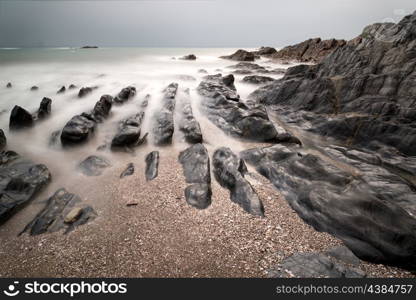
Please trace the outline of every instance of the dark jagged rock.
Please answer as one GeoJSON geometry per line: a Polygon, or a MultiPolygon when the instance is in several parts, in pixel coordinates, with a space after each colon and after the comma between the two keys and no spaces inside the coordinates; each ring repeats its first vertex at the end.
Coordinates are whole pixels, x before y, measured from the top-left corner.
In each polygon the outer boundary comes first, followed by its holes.
{"type": "MultiPolygon", "coordinates": [[[[272,182],[303,220],[319,231],[324,231],[332,234],[342,240],[347,247],[361,259],[373,262],[394,265],[412,269],[416,268],[416,238],[414,234],[416,227],[416,196],[414,192],[414,186],[402,177],[383,168],[384,164],[376,157],[368,153],[334,147],[321,149],[330,155],[328,159],[323,159],[316,155],[305,152],[300,147],[276,145],[271,147],[247,150],[240,153],[241,157],[246,161],[256,167],[257,171],[272,182]],[[346,165],[350,167],[341,167],[346,165]]],[[[408,160],[408,164],[416,167],[416,159],[408,160]]]]}
{"type": "Polygon", "coordinates": [[[151,100],[151,95],[149,94],[147,94],[144,98],[141,104],[140,103],[140,107],[143,109],[146,109],[148,105],[150,100],[151,100]]]}
{"type": "Polygon", "coordinates": [[[78,169],[85,175],[90,176],[98,176],[102,174],[104,170],[105,169],[111,166],[110,162],[105,158],[103,157],[93,155],[88,157],[84,160],[78,165],[78,169]]]}
{"type": "Polygon", "coordinates": [[[213,155],[213,160],[214,174],[216,179],[220,185],[228,189],[229,189],[232,201],[240,205],[248,213],[258,216],[264,216],[264,208],[262,203],[257,194],[248,181],[243,177],[246,170],[246,167],[243,161],[236,156],[229,148],[223,147],[216,150],[213,155]]]}
{"type": "Polygon", "coordinates": [[[141,126],[144,115],[144,112],[141,112],[127,118],[121,122],[120,122],[118,130],[111,143],[111,147],[125,147],[132,146],[136,145],[139,140],[141,131],[141,126]]]}
{"type": "Polygon", "coordinates": [[[358,38],[335,50],[316,66],[300,66],[289,69],[284,78],[254,92],[251,97],[261,102],[282,107],[285,112],[284,118],[303,127],[309,126],[310,130],[320,135],[333,137],[346,144],[370,148],[376,142],[395,148],[406,155],[416,155],[416,129],[413,125],[416,119],[416,91],[415,76],[416,58],[414,45],[416,41],[414,30],[416,23],[416,13],[395,24],[385,23],[368,26],[358,38]]]}
{"type": "Polygon", "coordinates": [[[223,78],[219,73],[218,75],[213,75],[205,76],[203,81],[199,85],[197,89],[198,93],[203,97],[202,106],[210,120],[221,129],[228,134],[238,137],[256,141],[277,141],[279,136],[278,133],[269,118],[265,108],[261,105],[250,105],[250,107],[243,103],[239,102],[239,97],[233,84],[234,78],[232,75],[223,78]]]}
{"type": "Polygon", "coordinates": [[[269,57],[271,55],[277,52],[277,51],[275,48],[271,47],[261,47],[261,48],[255,51],[252,51],[253,54],[256,55],[269,57]]]}
{"type": "Polygon", "coordinates": [[[0,151],[4,149],[6,147],[7,143],[7,139],[5,135],[3,130],[1,128],[0,131],[0,151]]]}
{"type": "Polygon", "coordinates": [[[68,88],[70,90],[75,89],[78,87],[76,85],[72,84],[70,84],[68,88]]]}
{"type": "Polygon", "coordinates": [[[132,98],[136,95],[136,88],[132,86],[128,86],[128,87],[122,89],[114,99],[114,102],[120,104],[121,104],[127,101],[132,98]]]}
{"type": "Polygon", "coordinates": [[[234,53],[230,55],[226,56],[221,56],[220,58],[233,60],[240,61],[254,61],[256,57],[253,53],[240,49],[234,53]]]}
{"type": "Polygon", "coordinates": [[[12,130],[19,129],[20,129],[33,126],[34,122],[33,116],[27,111],[23,108],[19,106],[16,105],[12,110],[10,116],[9,128],[12,130]]]}
{"type": "Polygon", "coordinates": [[[319,62],[327,55],[335,50],[339,47],[346,45],[346,41],[333,39],[327,40],[322,40],[319,38],[313,38],[292,46],[288,46],[270,56],[272,59],[285,60],[283,61],[293,60],[303,62],[319,62]]]}
{"type": "Polygon", "coordinates": [[[271,82],[274,81],[274,78],[269,77],[265,76],[254,75],[250,76],[245,76],[242,80],[243,82],[253,84],[257,84],[255,85],[262,84],[266,84],[271,82]]]}
{"type": "Polygon", "coordinates": [[[56,130],[52,132],[50,137],[49,140],[49,146],[53,146],[58,144],[59,138],[61,134],[61,130],[56,130]]]}
{"type": "Polygon", "coordinates": [[[60,94],[65,93],[66,89],[65,85],[64,87],[63,85],[57,92],[57,94],[60,94]]]}
{"type": "Polygon", "coordinates": [[[366,277],[365,273],[358,269],[350,268],[339,262],[333,261],[328,257],[320,253],[297,253],[284,259],[281,264],[268,271],[268,276],[274,278],[361,278],[366,277]]]}
{"type": "Polygon", "coordinates": [[[184,135],[186,142],[191,144],[202,143],[203,137],[202,139],[202,134],[199,122],[195,118],[193,114],[191,103],[189,99],[189,94],[182,102],[181,113],[182,111],[182,117],[179,122],[179,129],[184,135]]]}
{"type": "Polygon", "coordinates": [[[27,232],[31,235],[36,235],[55,232],[64,229],[64,233],[67,233],[73,230],[78,226],[82,225],[94,219],[97,215],[93,208],[89,206],[85,206],[81,204],[81,200],[79,196],[68,192],[63,188],[61,188],[54,193],[47,201],[45,206],[29,224],[24,229],[22,233],[27,232]]]}
{"type": "Polygon", "coordinates": [[[246,62],[241,62],[237,64],[226,67],[228,68],[237,70],[232,73],[236,73],[243,74],[246,72],[248,73],[246,74],[257,73],[268,73],[268,70],[264,67],[254,63],[246,62]]]}
{"type": "Polygon", "coordinates": [[[0,224],[3,223],[21,208],[30,202],[51,180],[51,175],[47,167],[42,164],[35,164],[29,160],[25,159],[15,152],[11,151],[1,151],[0,156],[0,224]]]}
{"type": "Polygon", "coordinates": [[[101,122],[109,116],[113,101],[113,97],[109,95],[102,95],[100,99],[95,105],[91,113],[91,114],[96,122],[101,122]]]}
{"type": "Polygon", "coordinates": [[[61,133],[61,141],[63,145],[71,145],[80,143],[86,141],[95,130],[96,122],[91,118],[86,115],[76,115],[65,125],[61,133]]]}
{"type": "Polygon", "coordinates": [[[180,74],[181,75],[177,75],[176,77],[178,80],[187,81],[196,81],[196,78],[192,76],[188,75],[180,74]]]}
{"type": "Polygon", "coordinates": [[[160,110],[155,114],[155,118],[153,130],[154,140],[156,145],[165,145],[171,143],[174,130],[174,125],[173,114],[175,107],[176,101],[175,99],[178,87],[178,83],[171,83],[164,91],[164,96],[162,100],[162,106],[160,110]]]}
{"type": "Polygon", "coordinates": [[[52,100],[49,98],[44,97],[41,102],[38,111],[37,115],[38,119],[42,119],[45,118],[50,115],[51,111],[52,100]]]}
{"type": "Polygon", "coordinates": [[[146,180],[149,181],[154,179],[158,176],[159,156],[159,152],[157,151],[151,151],[145,158],[146,167],[145,172],[146,180]]]}
{"type": "Polygon", "coordinates": [[[61,141],[64,146],[78,144],[87,141],[88,139],[93,133],[98,122],[102,122],[108,116],[112,106],[112,97],[109,95],[103,95],[100,99],[95,105],[93,109],[90,113],[83,113],[79,115],[74,116],[64,127],[61,133],[61,141]]]}
{"type": "Polygon", "coordinates": [[[191,184],[185,190],[185,196],[187,203],[199,209],[206,209],[211,203],[211,197],[212,193],[211,188],[211,183],[209,159],[208,151],[206,149],[202,144],[196,144],[179,153],[179,162],[182,164],[183,170],[187,183],[191,184]]]}
{"type": "Polygon", "coordinates": [[[124,171],[120,174],[120,178],[122,178],[126,176],[132,176],[130,175],[134,174],[135,168],[134,169],[134,165],[133,163],[129,163],[124,171]]]}
{"type": "Polygon", "coordinates": [[[198,58],[193,54],[188,54],[190,55],[186,55],[180,58],[180,59],[185,60],[195,60],[198,58]]]}
{"type": "Polygon", "coordinates": [[[80,98],[84,97],[91,93],[93,90],[99,88],[97,87],[83,87],[79,90],[78,97],[80,98]]]}
{"type": "Polygon", "coordinates": [[[325,252],[325,255],[331,257],[347,264],[354,265],[359,265],[361,261],[360,262],[359,258],[354,255],[351,250],[344,246],[340,246],[332,248],[325,252]]]}
{"type": "Polygon", "coordinates": [[[37,86],[33,86],[29,89],[32,91],[35,91],[39,90],[39,87],[37,86]]]}
{"type": "Polygon", "coordinates": [[[12,88],[12,84],[10,83],[11,82],[7,83],[6,87],[8,88],[12,88]]]}

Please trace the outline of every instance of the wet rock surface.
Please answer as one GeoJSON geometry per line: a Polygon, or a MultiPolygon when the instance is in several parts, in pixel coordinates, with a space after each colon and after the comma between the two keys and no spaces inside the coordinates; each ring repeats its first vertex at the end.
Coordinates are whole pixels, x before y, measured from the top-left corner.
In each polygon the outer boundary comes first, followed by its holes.
{"type": "Polygon", "coordinates": [[[140,137],[141,131],[141,127],[142,121],[144,117],[144,112],[140,112],[120,122],[118,130],[116,134],[112,140],[111,145],[112,148],[129,147],[137,145],[140,137]]]}
{"type": "Polygon", "coordinates": [[[268,57],[273,54],[277,53],[277,50],[275,48],[271,47],[260,47],[258,50],[254,51],[251,52],[255,55],[256,55],[268,57]]]}
{"type": "Polygon", "coordinates": [[[73,230],[78,226],[82,225],[94,219],[97,215],[93,208],[89,206],[82,205],[80,197],[78,195],[70,193],[63,188],[61,188],[54,193],[47,201],[45,206],[29,224],[25,228],[22,232],[27,232],[31,235],[36,235],[55,232],[63,229],[65,234],[73,230]]]}
{"type": "Polygon", "coordinates": [[[191,144],[202,143],[203,138],[199,122],[194,117],[190,99],[189,97],[189,93],[186,93],[186,97],[182,101],[180,109],[181,111],[181,117],[179,123],[179,129],[184,135],[185,141],[191,144]]]}
{"type": "Polygon", "coordinates": [[[6,221],[16,212],[31,201],[36,195],[40,191],[47,186],[51,179],[51,175],[47,167],[42,164],[36,164],[31,161],[26,159],[15,152],[11,151],[0,151],[0,225],[6,221]]]}
{"type": "Polygon", "coordinates": [[[192,54],[188,54],[190,55],[186,55],[180,58],[180,59],[185,60],[195,60],[197,59],[196,55],[192,54]]]}
{"type": "Polygon", "coordinates": [[[79,90],[78,97],[81,98],[82,98],[86,96],[91,93],[93,93],[91,92],[99,87],[83,87],[79,90]]]}
{"type": "Polygon", "coordinates": [[[81,162],[78,166],[78,170],[87,176],[98,176],[102,174],[106,168],[110,167],[111,163],[105,158],[100,156],[91,155],[81,162]]]}
{"type": "Polygon", "coordinates": [[[361,278],[366,277],[365,273],[358,269],[349,267],[341,262],[340,261],[332,260],[327,256],[321,253],[297,253],[283,260],[281,264],[273,268],[268,271],[268,276],[272,278],[361,278]]]}
{"type": "Polygon", "coordinates": [[[297,44],[296,45],[288,46],[270,55],[271,58],[286,61],[293,60],[303,62],[319,62],[326,56],[339,47],[343,47],[347,42],[344,40],[338,40],[334,39],[326,40],[322,40],[319,38],[313,38],[297,44]]]}
{"type": "Polygon", "coordinates": [[[266,76],[254,75],[250,75],[252,76],[245,76],[242,80],[243,82],[253,84],[260,85],[269,83],[275,80],[273,78],[266,76]]]}
{"type": "Polygon", "coordinates": [[[10,116],[9,128],[12,130],[15,130],[30,127],[34,125],[34,119],[32,115],[28,111],[21,107],[17,105],[12,109],[10,116]]]}
{"type": "Polygon", "coordinates": [[[96,104],[93,109],[90,113],[83,113],[79,115],[74,116],[64,127],[62,131],[60,136],[62,144],[65,146],[78,144],[87,141],[89,137],[93,134],[96,127],[97,123],[102,122],[109,115],[112,105],[112,100],[113,98],[109,95],[103,95],[100,99],[96,104]]]}
{"type": "Polygon", "coordinates": [[[264,106],[260,104],[255,104],[248,106],[241,102],[234,85],[234,77],[230,75],[224,77],[219,74],[206,76],[203,81],[199,84],[197,90],[200,95],[204,97],[202,101],[202,107],[206,114],[209,120],[229,135],[250,140],[267,142],[268,141],[280,141],[282,137],[277,131],[275,127],[269,119],[267,112],[264,106]]]}
{"type": "Polygon", "coordinates": [[[51,111],[52,100],[49,98],[44,97],[41,102],[38,111],[37,115],[38,119],[42,119],[45,118],[50,115],[51,111]]]}
{"type": "Polygon", "coordinates": [[[3,130],[1,128],[0,130],[0,151],[4,149],[7,145],[7,139],[5,135],[3,130]]]}
{"type": "Polygon", "coordinates": [[[230,190],[230,196],[231,200],[241,206],[248,213],[258,216],[264,216],[264,208],[262,203],[257,194],[249,182],[244,177],[247,170],[243,160],[242,160],[228,148],[223,147],[216,150],[213,155],[213,172],[217,181],[218,181],[220,185],[230,190]]]}
{"type": "Polygon", "coordinates": [[[241,61],[254,61],[256,57],[254,54],[245,50],[239,49],[234,53],[230,55],[226,56],[221,56],[220,58],[232,60],[241,61]]]}
{"type": "Polygon", "coordinates": [[[191,184],[185,188],[185,196],[187,203],[199,209],[206,209],[211,203],[211,194],[212,196],[211,185],[210,168],[209,155],[207,149],[200,143],[192,146],[183,151],[179,155],[179,161],[182,165],[185,178],[187,183],[191,184]]]}
{"type": "Polygon", "coordinates": [[[146,155],[145,160],[146,165],[145,172],[145,176],[147,181],[153,180],[154,179],[158,176],[159,158],[159,151],[153,151],[146,155]]]}
{"type": "Polygon", "coordinates": [[[132,86],[127,86],[129,87],[124,88],[120,91],[116,97],[114,97],[114,102],[118,104],[121,104],[127,101],[132,98],[136,95],[136,88],[132,86]]]}
{"type": "Polygon", "coordinates": [[[172,138],[174,131],[174,124],[173,113],[175,109],[176,101],[176,95],[178,88],[178,83],[171,83],[164,91],[164,95],[162,101],[162,106],[158,112],[154,116],[154,124],[152,132],[153,133],[154,141],[156,145],[164,145],[172,143],[172,138]]]}

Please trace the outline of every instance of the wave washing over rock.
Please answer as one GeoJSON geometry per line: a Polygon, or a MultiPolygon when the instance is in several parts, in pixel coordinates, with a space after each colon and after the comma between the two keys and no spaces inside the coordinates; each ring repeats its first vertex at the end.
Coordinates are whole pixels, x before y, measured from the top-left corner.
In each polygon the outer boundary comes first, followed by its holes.
{"type": "MultiPolygon", "coordinates": [[[[395,24],[382,23],[368,26],[360,36],[350,41],[312,39],[279,51],[268,46],[254,51],[198,49],[173,50],[159,49],[111,49],[50,51],[50,61],[34,50],[27,55],[38,61],[38,69],[28,70],[35,75],[28,82],[21,78],[22,66],[12,58],[1,73],[0,108],[0,192],[0,237],[7,240],[0,252],[14,254],[0,262],[8,276],[32,269],[39,274],[82,275],[73,254],[79,250],[81,266],[94,255],[104,276],[118,274],[133,276],[194,275],[197,271],[204,275],[292,277],[362,277],[375,275],[366,272],[380,267],[365,262],[379,263],[400,268],[384,267],[383,276],[390,276],[393,269],[407,277],[416,267],[416,13],[395,24]],[[41,268],[53,264],[40,248],[32,248],[31,241],[51,241],[74,266],[52,271],[41,268]],[[88,71],[80,71],[74,60],[88,62],[88,71]],[[38,255],[9,249],[31,249],[38,255]],[[22,267],[13,261],[24,259],[27,263],[22,267]],[[260,273],[259,260],[268,271],[260,273]],[[41,103],[32,100],[38,94],[41,103]],[[63,237],[55,232],[71,233],[63,237]],[[141,259],[132,263],[132,255],[141,259]],[[292,62],[279,63],[278,59],[292,62]]],[[[35,68],[36,64],[32,62],[26,68],[35,68]]]]}

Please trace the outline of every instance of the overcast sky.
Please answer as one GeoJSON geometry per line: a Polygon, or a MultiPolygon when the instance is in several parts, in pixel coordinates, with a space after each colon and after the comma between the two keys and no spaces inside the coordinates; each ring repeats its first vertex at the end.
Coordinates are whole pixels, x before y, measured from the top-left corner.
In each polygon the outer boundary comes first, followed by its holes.
{"type": "Polygon", "coordinates": [[[107,46],[183,47],[256,47],[264,45],[283,46],[304,40],[311,37],[336,38],[352,38],[359,34],[364,26],[371,23],[389,20],[399,21],[405,14],[412,13],[416,8],[416,0],[251,0],[197,0],[179,1],[171,0],[99,1],[45,0],[41,1],[27,0],[0,0],[0,47],[56,47],[90,45],[107,46]]]}

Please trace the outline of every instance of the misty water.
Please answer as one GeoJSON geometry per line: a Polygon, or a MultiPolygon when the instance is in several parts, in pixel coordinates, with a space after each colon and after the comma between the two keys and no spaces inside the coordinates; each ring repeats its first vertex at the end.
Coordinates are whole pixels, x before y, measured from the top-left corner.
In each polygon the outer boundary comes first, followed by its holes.
{"type": "MultiPolygon", "coordinates": [[[[138,172],[143,170],[144,156],[152,150],[161,150],[161,158],[165,155],[176,155],[188,146],[179,130],[175,130],[172,145],[160,148],[152,143],[152,117],[160,107],[164,88],[172,82],[179,83],[179,89],[176,99],[175,126],[180,115],[179,106],[186,95],[184,91],[189,88],[191,103],[195,117],[201,126],[204,143],[211,154],[219,146],[227,146],[238,152],[250,145],[228,136],[207,119],[199,108],[200,99],[195,90],[204,75],[198,70],[203,69],[210,74],[230,74],[233,70],[226,67],[239,63],[222,59],[218,56],[231,54],[237,49],[227,49],[109,48],[87,49],[54,48],[56,49],[0,49],[0,126],[4,131],[7,138],[7,149],[13,150],[37,163],[44,163],[52,172],[52,182],[40,198],[45,198],[61,187],[77,187],[85,184],[100,184],[100,177],[88,180],[75,169],[82,160],[91,155],[99,155],[109,159],[113,166],[120,166],[132,161],[141,165],[138,172]],[[68,121],[75,115],[90,111],[103,94],[115,96],[123,87],[134,86],[137,90],[136,96],[121,105],[113,105],[109,118],[98,125],[93,137],[84,144],[67,149],[62,147],[60,141],[54,145],[49,145],[52,133],[63,128],[68,121]],[[149,134],[147,143],[135,149],[134,153],[103,151],[98,151],[97,147],[110,142],[116,132],[119,121],[140,111],[140,106],[146,95],[150,95],[149,105],[146,110],[141,132],[149,134]],[[33,127],[17,131],[9,131],[9,113],[16,104],[32,113],[36,112],[43,97],[52,98],[52,111],[49,118],[36,122],[33,127]],[[79,88],[97,86],[93,92],[82,98],[77,98],[79,88]],[[195,61],[182,60],[177,58],[193,53],[198,57],[195,61]],[[66,93],[56,94],[63,85],[67,88],[66,93]],[[70,84],[76,85],[77,89],[67,90],[70,84]],[[13,88],[5,88],[8,82],[12,82],[13,88]],[[31,91],[31,86],[37,86],[39,90],[31,91]],[[183,77],[183,75],[192,76],[195,80],[183,77]]],[[[243,101],[258,86],[242,83],[241,79],[246,75],[236,75],[235,85],[243,101]]],[[[286,68],[290,65],[280,65],[263,58],[255,62],[268,68],[286,68]]],[[[278,79],[282,75],[267,75],[278,79]]]]}

